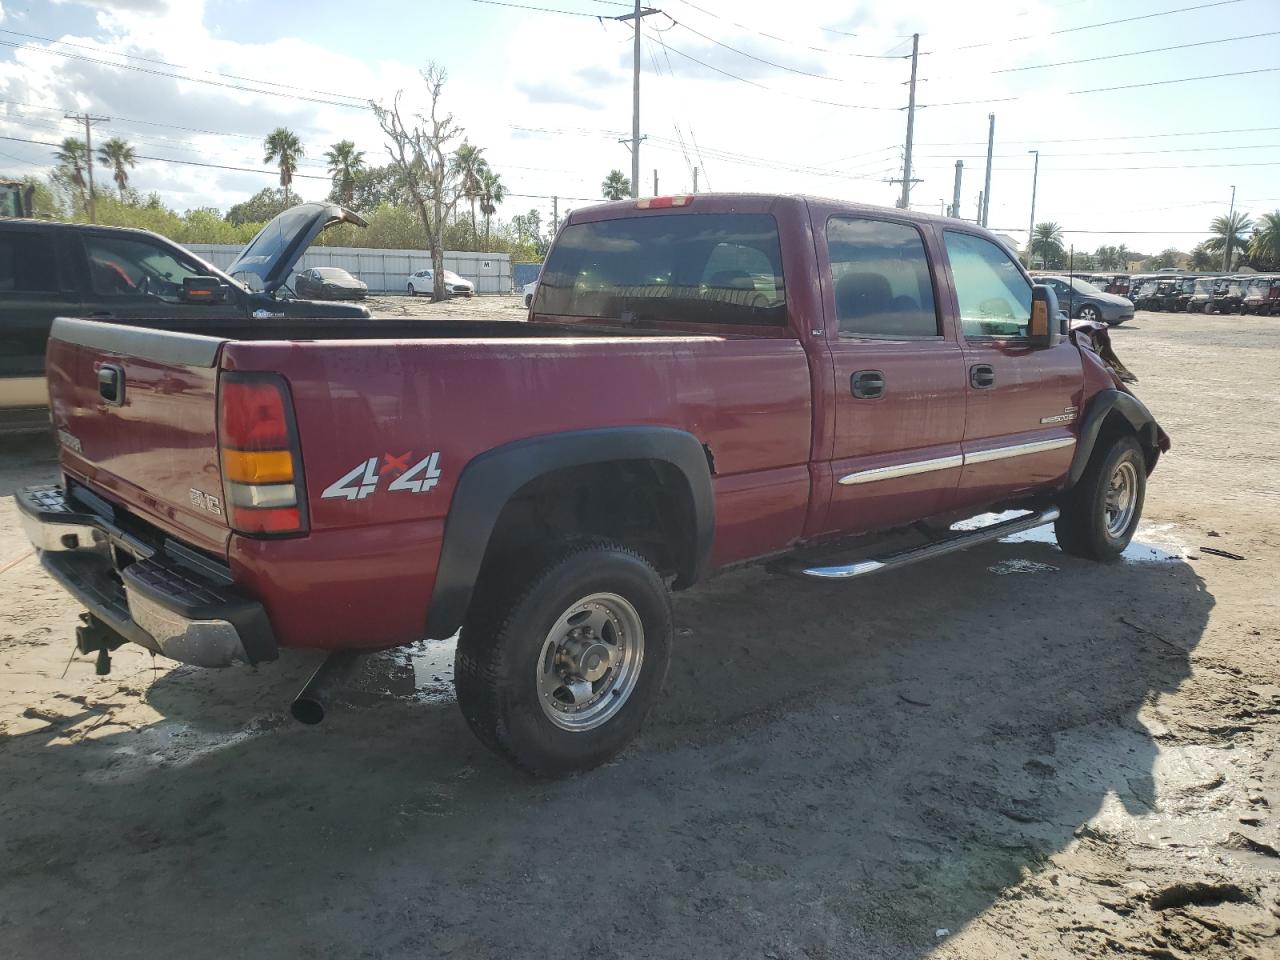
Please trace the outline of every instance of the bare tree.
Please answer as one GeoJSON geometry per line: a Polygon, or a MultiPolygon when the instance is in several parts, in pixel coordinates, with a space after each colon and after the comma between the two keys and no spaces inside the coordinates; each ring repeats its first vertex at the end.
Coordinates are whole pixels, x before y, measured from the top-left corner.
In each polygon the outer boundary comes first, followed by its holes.
{"type": "Polygon", "coordinates": [[[446,159],[450,143],[463,132],[450,113],[440,114],[440,97],[447,75],[443,68],[432,62],[421,73],[430,101],[429,112],[416,112],[406,121],[399,105],[403,91],[398,91],[390,107],[374,102],[370,103],[387,140],[386,147],[392,165],[400,175],[417,211],[430,251],[433,269],[433,302],[445,299],[443,236],[447,221],[457,204],[460,194],[456,173],[446,159]]]}

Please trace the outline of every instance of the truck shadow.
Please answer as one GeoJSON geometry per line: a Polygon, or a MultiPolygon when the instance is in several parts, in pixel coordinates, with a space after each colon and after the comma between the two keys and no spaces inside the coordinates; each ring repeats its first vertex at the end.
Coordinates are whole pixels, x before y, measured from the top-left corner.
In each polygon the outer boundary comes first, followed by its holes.
{"type": "Polygon", "coordinates": [[[1158,745],[1137,712],[1183,681],[1214,602],[1187,561],[1092,565],[1038,543],[1001,543],[858,584],[814,584],[749,570],[720,577],[677,599],[677,647],[663,696],[642,735],[621,760],[591,774],[559,782],[536,782],[504,766],[474,741],[446,692],[448,678],[387,655],[384,688],[366,677],[321,727],[303,728],[286,719],[285,706],[315,660],[295,657],[252,674],[175,669],[153,684],[146,698],[166,719],[143,728],[69,743],[68,729],[0,740],[0,778],[6,797],[0,927],[9,955],[260,955],[266,948],[281,956],[559,956],[575,938],[601,956],[926,956],[936,947],[935,928],[960,929],[1109,805],[1138,815],[1153,810],[1158,745]],[[996,574],[1012,558],[1030,573],[996,574]]]}

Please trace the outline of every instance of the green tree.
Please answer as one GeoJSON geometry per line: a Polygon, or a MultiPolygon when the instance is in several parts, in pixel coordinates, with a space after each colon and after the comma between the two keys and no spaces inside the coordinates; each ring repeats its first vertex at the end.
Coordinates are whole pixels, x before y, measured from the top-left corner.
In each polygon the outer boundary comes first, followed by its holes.
{"type": "Polygon", "coordinates": [[[1102,245],[1097,248],[1094,255],[1096,261],[1099,269],[1104,270],[1116,270],[1119,266],[1119,260],[1116,247],[1107,245],[1102,245]]]}
{"type": "Polygon", "coordinates": [[[85,142],[72,136],[64,139],[53,155],[58,165],[57,174],[74,189],[82,207],[87,204],[86,193],[87,181],[85,172],[88,156],[88,152],[85,142]]]}
{"type": "Polygon", "coordinates": [[[129,175],[128,170],[136,166],[137,161],[133,147],[121,137],[113,137],[102,144],[98,151],[98,159],[112,170],[112,176],[120,195],[121,202],[125,202],[125,192],[128,186],[129,175]]]}
{"type": "Polygon", "coordinates": [[[332,145],[324,156],[328,166],[328,171],[332,177],[335,192],[341,203],[349,207],[354,203],[354,194],[357,177],[364,169],[364,152],[356,149],[356,145],[351,140],[342,140],[332,145]]]}
{"type": "Polygon", "coordinates": [[[1130,264],[1134,257],[1131,251],[1123,243],[1114,248],[1117,260],[1117,269],[1127,272],[1130,268],[1130,264]]]}
{"type": "Polygon", "coordinates": [[[1213,258],[1211,254],[1205,247],[1203,243],[1195,245],[1192,250],[1189,256],[1188,267],[1194,271],[1207,271],[1213,269],[1213,258]]]}
{"type": "Polygon", "coordinates": [[[1059,225],[1055,222],[1042,222],[1035,225],[1031,250],[1033,262],[1038,252],[1043,266],[1060,257],[1063,251],[1063,234],[1059,225]]]}
{"type": "Polygon", "coordinates": [[[609,173],[601,185],[602,196],[609,200],[619,200],[629,196],[631,192],[631,181],[621,170],[613,169],[609,173]]]}
{"type": "Polygon", "coordinates": [[[1259,218],[1247,251],[1258,269],[1275,270],[1280,263],[1280,209],[1263,215],[1259,218]]]}
{"type": "Polygon", "coordinates": [[[233,206],[227,211],[226,221],[234,225],[249,223],[261,223],[271,220],[290,206],[288,195],[282,190],[270,187],[266,187],[247,200],[233,206]]]}
{"type": "Polygon", "coordinates": [[[279,182],[284,191],[285,200],[288,205],[290,187],[297,169],[298,162],[304,155],[304,146],[296,134],[284,127],[278,127],[264,139],[264,164],[275,164],[279,171],[279,182]]]}
{"type": "Polygon", "coordinates": [[[450,160],[450,165],[453,175],[457,178],[462,195],[468,200],[471,208],[471,225],[473,238],[477,236],[476,217],[476,202],[483,194],[482,176],[488,169],[487,161],[483,158],[484,149],[475,146],[464,140],[454,153],[450,160]]]}
{"type": "Polygon", "coordinates": [[[485,219],[485,249],[490,250],[490,236],[491,218],[497,213],[497,207],[504,202],[506,195],[506,189],[499,175],[486,166],[480,175],[481,186],[480,209],[485,219]]]}
{"type": "Polygon", "coordinates": [[[1211,237],[1202,244],[1206,249],[1213,253],[1222,255],[1223,270],[1231,270],[1232,253],[1238,249],[1245,249],[1249,241],[1248,234],[1253,225],[1252,220],[1242,212],[1233,212],[1228,215],[1214,218],[1210,225],[1211,237]]]}
{"type": "Polygon", "coordinates": [[[1173,248],[1167,248],[1154,257],[1149,259],[1148,263],[1148,267],[1154,270],[1158,270],[1166,268],[1177,267],[1180,260],[1186,256],[1183,252],[1173,248]]]}

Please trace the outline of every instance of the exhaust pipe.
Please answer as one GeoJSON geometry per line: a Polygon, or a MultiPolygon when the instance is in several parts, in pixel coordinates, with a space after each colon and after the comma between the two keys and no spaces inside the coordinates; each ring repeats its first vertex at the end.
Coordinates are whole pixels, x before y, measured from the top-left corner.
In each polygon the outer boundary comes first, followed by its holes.
{"type": "Polygon", "coordinates": [[[309,725],[319,724],[324,718],[326,711],[326,702],[331,696],[351,675],[360,655],[352,651],[336,651],[326,657],[291,703],[290,710],[293,717],[299,722],[309,725]]]}

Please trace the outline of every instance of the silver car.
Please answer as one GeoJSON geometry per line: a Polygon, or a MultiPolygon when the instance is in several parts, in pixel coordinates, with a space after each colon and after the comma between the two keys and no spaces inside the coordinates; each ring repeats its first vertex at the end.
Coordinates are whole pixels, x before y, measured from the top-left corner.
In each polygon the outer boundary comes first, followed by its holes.
{"type": "MultiPolygon", "coordinates": [[[[411,296],[422,294],[428,295],[432,294],[434,285],[434,274],[432,269],[426,269],[415,272],[408,277],[407,288],[407,293],[411,296]]],[[[446,295],[452,297],[456,296],[471,297],[475,294],[475,284],[446,269],[444,275],[445,291],[446,295]]]]}
{"type": "Polygon", "coordinates": [[[1124,297],[1104,292],[1092,284],[1078,277],[1040,276],[1035,278],[1035,283],[1048,285],[1054,289],[1060,308],[1072,318],[1104,322],[1112,326],[1118,325],[1134,316],[1135,309],[1133,303],[1124,297]]]}

